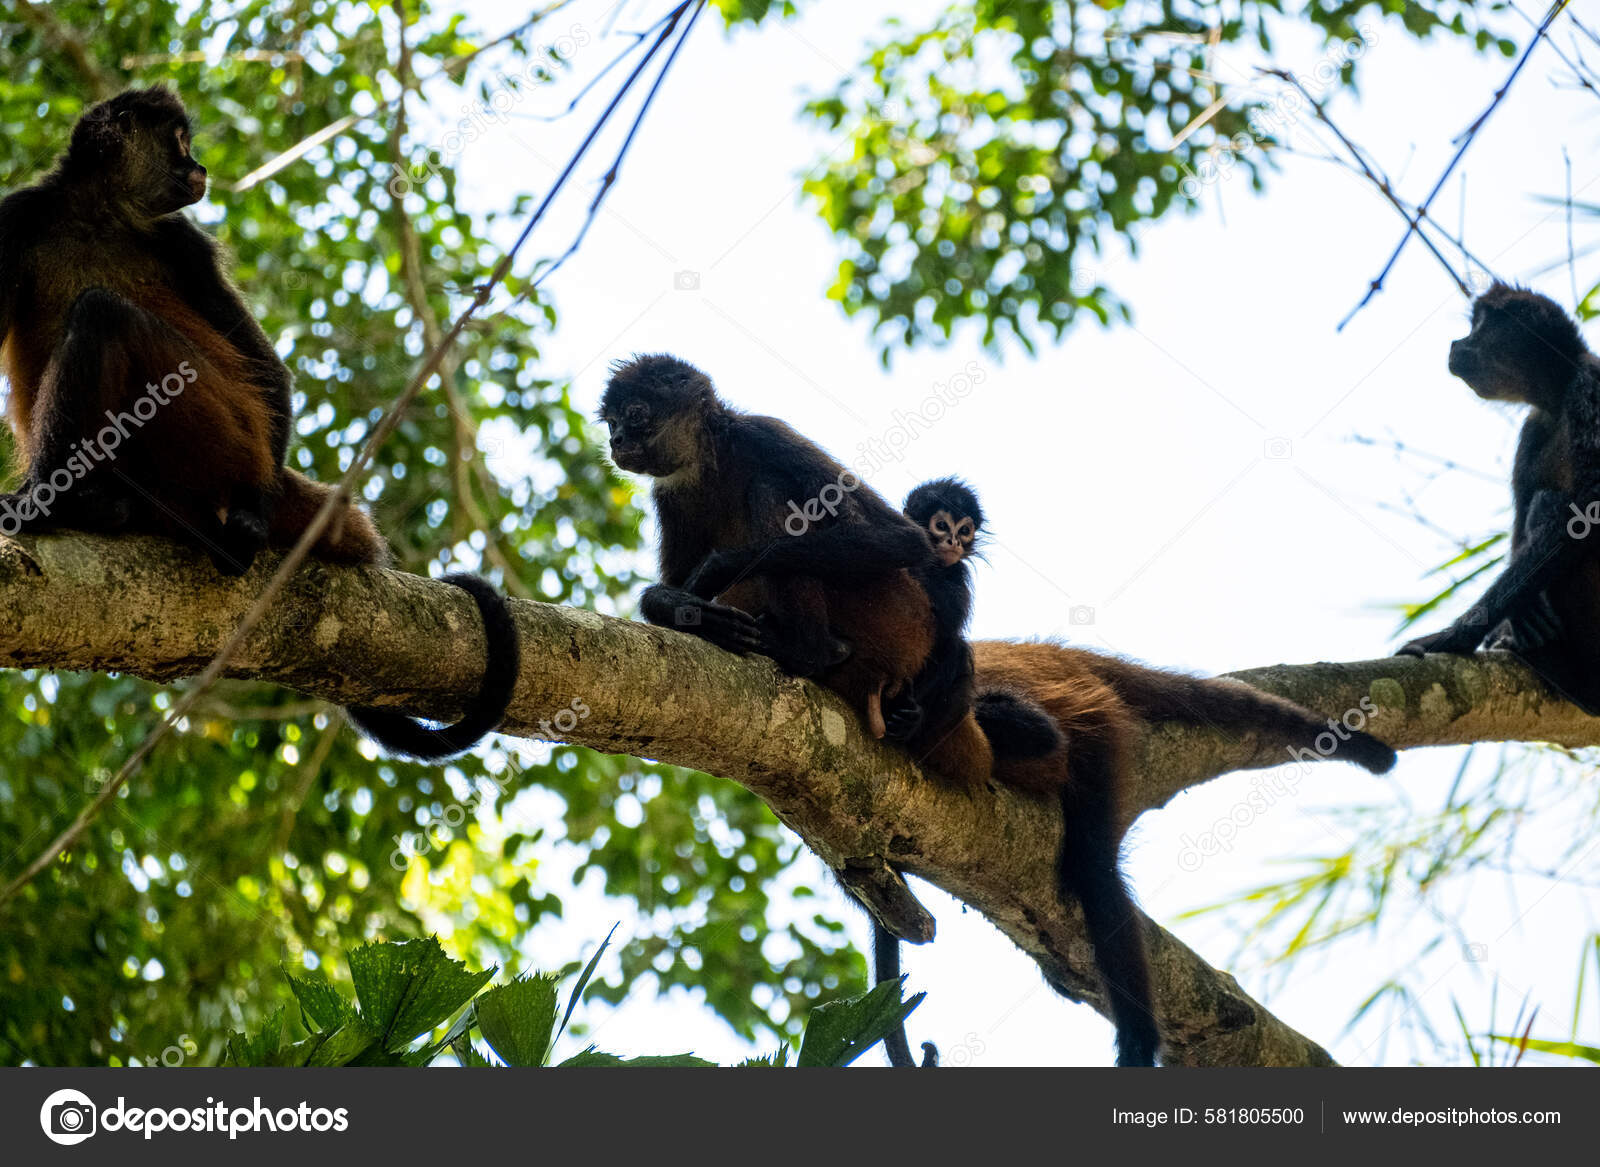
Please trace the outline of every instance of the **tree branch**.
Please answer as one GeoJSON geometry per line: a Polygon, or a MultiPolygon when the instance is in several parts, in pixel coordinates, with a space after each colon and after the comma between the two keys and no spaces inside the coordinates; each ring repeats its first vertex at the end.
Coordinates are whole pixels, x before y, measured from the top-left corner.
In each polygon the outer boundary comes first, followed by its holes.
{"type": "MultiPolygon", "coordinates": [[[[1052,986],[1106,1012],[1080,914],[1055,903],[1053,860],[1060,828],[1055,808],[1004,789],[977,801],[923,777],[903,754],[867,738],[844,702],[813,685],[785,677],[764,659],[737,657],[677,632],[547,604],[519,601],[513,605],[522,639],[522,670],[505,733],[558,738],[550,722],[578,698],[588,710],[565,741],[701,769],[737,781],[759,796],[831,866],[874,888],[878,910],[919,940],[931,933],[931,921],[888,867],[919,875],[981,912],[1036,962],[1052,986]]],[[[240,580],[222,579],[194,553],[155,539],[69,536],[0,541],[0,667],[127,672],[161,682],[192,674],[213,658],[278,564],[268,555],[240,580]]],[[[298,572],[228,665],[230,676],[276,682],[337,704],[396,704],[423,716],[454,718],[460,694],[475,689],[485,655],[471,597],[444,584],[388,570],[335,568],[312,562],[298,572]]],[[[1239,678],[1336,716],[1372,704],[1369,728],[1397,746],[1448,745],[1487,740],[1540,740],[1575,746],[1600,744],[1600,722],[1544,694],[1530,675],[1507,656],[1278,666],[1239,674],[1239,678]]],[[[1145,920],[1170,1058],[1184,1064],[1329,1064],[1327,1052],[1277,1018],[1169,933],[1145,920]]],[[[1162,805],[1180,791],[1228,771],[1288,761],[1280,749],[1206,729],[1160,724],[1146,732],[1131,813],[1162,805]]]]}

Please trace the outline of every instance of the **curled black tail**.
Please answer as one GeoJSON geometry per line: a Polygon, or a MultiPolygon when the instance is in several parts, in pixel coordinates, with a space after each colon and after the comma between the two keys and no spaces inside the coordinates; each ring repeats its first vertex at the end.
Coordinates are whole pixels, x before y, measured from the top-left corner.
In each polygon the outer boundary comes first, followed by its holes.
{"type": "Polygon", "coordinates": [[[1092,738],[1074,739],[1073,781],[1060,790],[1065,830],[1057,863],[1058,891],[1065,903],[1070,896],[1081,903],[1088,938],[1093,945],[1096,965],[1106,988],[1117,1037],[1119,1066],[1154,1066],[1161,1039],[1154,1012],[1149,970],[1139,916],[1120,871],[1120,839],[1114,800],[1115,756],[1111,747],[1092,738]]]}
{"type": "Polygon", "coordinates": [[[402,712],[370,707],[351,707],[346,710],[352,721],[368,736],[392,752],[427,761],[438,761],[469,749],[501,723],[513,694],[520,666],[520,644],[508,603],[488,582],[474,575],[462,573],[443,576],[443,581],[470,593],[476,604],[485,630],[487,663],[477,693],[458,722],[448,725],[432,727],[402,712]]]}
{"type": "Polygon", "coordinates": [[[1307,760],[1305,753],[1317,760],[1350,761],[1374,773],[1387,773],[1397,762],[1395,751],[1383,741],[1363,731],[1349,729],[1337,719],[1324,718],[1291,701],[1256,689],[1246,683],[1228,679],[1204,679],[1150,669],[1120,661],[1102,676],[1136,713],[1148,720],[1172,720],[1243,733],[1253,733],[1289,746],[1289,760],[1307,760]]]}
{"type": "MultiPolygon", "coordinates": [[[[872,924],[874,956],[874,985],[901,978],[899,938],[874,920],[872,924]]],[[[903,1023],[898,1025],[885,1037],[884,1042],[891,1066],[902,1068],[914,1068],[918,1066],[910,1051],[903,1023]]],[[[936,1067],[938,1063],[938,1050],[932,1042],[924,1042],[921,1046],[924,1055],[921,1067],[936,1067]]]]}

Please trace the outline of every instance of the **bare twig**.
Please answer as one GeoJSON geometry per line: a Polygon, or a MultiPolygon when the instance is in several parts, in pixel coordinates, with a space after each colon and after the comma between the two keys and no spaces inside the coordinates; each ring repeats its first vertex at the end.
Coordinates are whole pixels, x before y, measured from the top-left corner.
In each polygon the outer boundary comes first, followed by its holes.
{"type": "MultiPolygon", "coordinates": [[[[350,114],[338,119],[285,150],[234,183],[231,189],[235,193],[242,193],[290,165],[318,146],[363,121],[377,117],[391,108],[393,101],[384,103],[367,115],[350,114]]],[[[537,11],[511,31],[469,52],[452,59],[442,66],[435,76],[454,76],[479,56],[497,46],[524,34],[539,22],[572,1],[560,1],[537,11]]]]}
{"type": "MultiPolygon", "coordinates": [[[[1360,172],[1409,223],[1413,219],[1411,214],[1395,193],[1387,175],[1380,175],[1368,161],[1364,153],[1342,130],[1333,120],[1322,103],[1314,96],[1292,72],[1280,69],[1262,69],[1263,74],[1280,79],[1291,86],[1310,103],[1317,117],[1336,137],[1360,172]]],[[[1464,296],[1471,297],[1471,289],[1430,239],[1418,232],[1424,244],[1450,276],[1464,296]]]]}
{"type": "MultiPolygon", "coordinates": [[[[693,12],[655,79],[610,167],[602,178],[600,186],[587,211],[584,221],[569,247],[531,283],[537,289],[577,251],[597,217],[601,205],[606,195],[619,176],[621,166],[666,76],[705,5],[705,0],[696,0],[693,12]]],[[[678,18],[676,14],[661,36],[669,35],[678,18]]]]}
{"type": "Polygon", "coordinates": [[[1567,7],[1569,0],[1555,0],[1511,71],[1488,105],[1458,138],[1459,144],[1456,152],[1428,195],[1416,209],[1401,240],[1378,275],[1371,283],[1365,296],[1337,326],[1340,331],[1381,291],[1385,280],[1399,259],[1412,235],[1419,232],[1420,222],[1427,216],[1429,209],[1489,118],[1499,106],[1522,70],[1558,15],[1567,7]]]}

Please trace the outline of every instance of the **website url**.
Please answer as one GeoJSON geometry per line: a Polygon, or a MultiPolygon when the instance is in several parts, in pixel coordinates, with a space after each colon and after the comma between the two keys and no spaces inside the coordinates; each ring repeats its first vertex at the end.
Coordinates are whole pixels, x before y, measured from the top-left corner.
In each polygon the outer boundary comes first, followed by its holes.
{"type": "Polygon", "coordinates": [[[1405,1126],[1441,1125],[1456,1126],[1494,1125],[1498,1126],[1521,1125],[1560,1125],[1563,1117],[1559,1111],[1509,1111],[1494,1109],[1452,1108],[1440,1110],[1411,1110],[1397,1108],[1390,1110],[1348,1110],[1342,1112],[1346,1125],[1382,1125],[1405,1126]]]}

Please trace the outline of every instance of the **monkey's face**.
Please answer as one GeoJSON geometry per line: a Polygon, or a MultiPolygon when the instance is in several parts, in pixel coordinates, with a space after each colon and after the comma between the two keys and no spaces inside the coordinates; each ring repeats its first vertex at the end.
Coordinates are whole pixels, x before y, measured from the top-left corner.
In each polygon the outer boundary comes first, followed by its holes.
{"type": "Polygon", "coordinates": [[[1524,290],[1498,285],[1475,303],[1470,334],[1452,343],[1448,362],[1449,372],[1465,381],[1479,397],[1489,400],[1524,402],[1551,407],[1557,405],[1579,362],[1584,345],[1563,309],[1546,297],[1524,290]]]}
{"type": "Polygon", "coordinates": [[[977,534],[977,525],[972,517],[953,515],[942,508],[927,519],[926,528],[938,562],[945,567],[953,566],[971,554],[977,534]]]}
{"type": "Polygon", "coordinates": [[[204,196],[207,184],[207,170],[192,157],[189,127],[185,122],[164,119],[154,123],[135,124],[124,130],[123,157],[129,172],[129,186],[144,214],[153,218],[173,213],[197,202],[204,196]]]}
{"type": "Polygon", "coordinates": [[[610,429],[610,450],[612,461],[619,469],[665,479],[685,468],[694,458],[696,446],[688,432],[690,419],[682,414],[661,413],[660,406],[641,397],[609,394],[601,405],[600,419],[610,429]]]}

